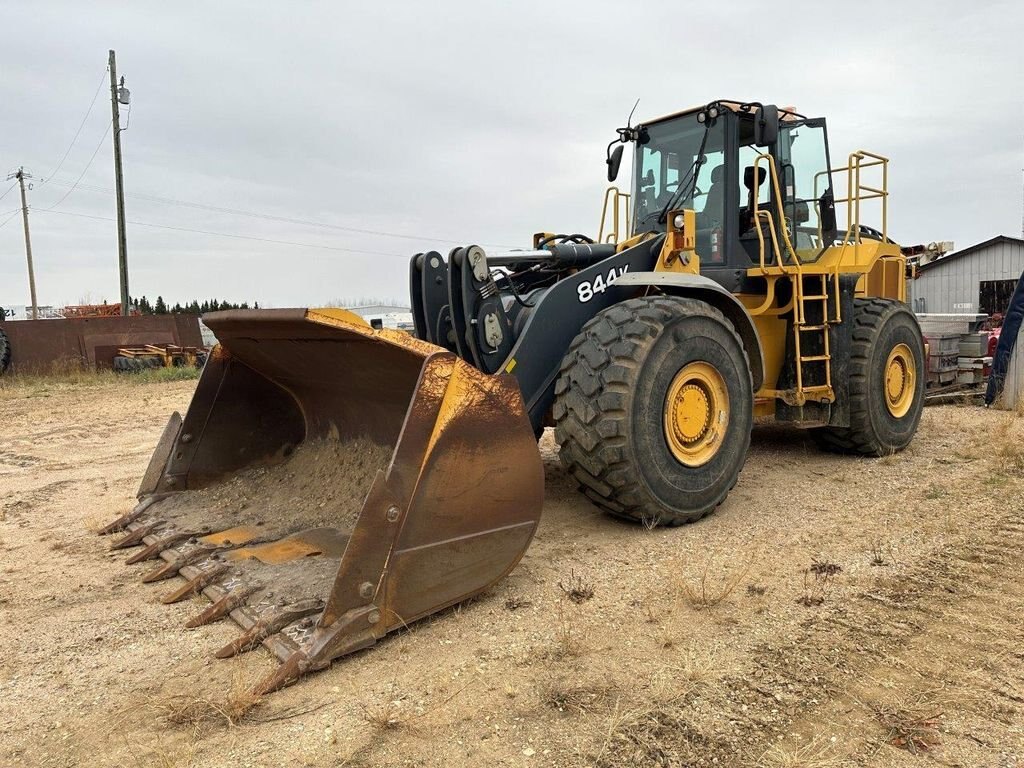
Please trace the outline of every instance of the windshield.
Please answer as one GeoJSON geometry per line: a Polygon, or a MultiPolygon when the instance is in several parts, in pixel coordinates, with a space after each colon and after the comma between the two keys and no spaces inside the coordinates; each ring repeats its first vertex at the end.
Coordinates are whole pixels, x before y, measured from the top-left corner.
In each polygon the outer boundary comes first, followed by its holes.
{"type": "Polygon", "coordinates": [[[719,120],[709,128],[705,139],[705,124],[697,122],[696,113],[647,126],[649,141],[637,147],[634,165],[635,223],[633,232],[664,231],[664,226],[657,221],[666,204],[679,192],[672,209],[688,208],[697,211],[698,239],[701,231],[721,225],[724,202],[724,180],[721,168],[724,162],[724,120],[719,120]],[[703,141],[703,163],[696,165],[703,141]]]}

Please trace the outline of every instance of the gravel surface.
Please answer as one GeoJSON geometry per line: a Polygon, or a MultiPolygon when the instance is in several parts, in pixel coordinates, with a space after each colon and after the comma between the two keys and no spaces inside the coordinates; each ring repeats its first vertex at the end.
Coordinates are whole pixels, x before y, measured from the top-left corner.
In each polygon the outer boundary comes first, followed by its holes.
{"type": "Polygon", "coordinates": [[[203,598],[165,607],[156,600],[168,587],[138,583],[145,566],[129,566],[95,530],[127,509],[169,411],[186,407],[195,382],[132,386],[48,387],[0,392],[0,766],[652,766],[920,766],[923,753],[946,765],[1006,767],[1024,764],[1024,650],[1020,617],[1024,608],[1024,419],[971,406],[930,407],[908,452],[873,460],[819,454],[799,430],[759,427],[737,488],[715,515],[693,526],[651,531],[603,516],[577,493],[562,471],[549,434],[541,442],[547,480],[544,514],[535,542],[511,576],[489,593],[424,621],[253,705],[243,691],[274,664],[263,648],[223,662],[211,654],[239,633],[230,621],[186,631],[182,624],[207,603],[203,598]]]}

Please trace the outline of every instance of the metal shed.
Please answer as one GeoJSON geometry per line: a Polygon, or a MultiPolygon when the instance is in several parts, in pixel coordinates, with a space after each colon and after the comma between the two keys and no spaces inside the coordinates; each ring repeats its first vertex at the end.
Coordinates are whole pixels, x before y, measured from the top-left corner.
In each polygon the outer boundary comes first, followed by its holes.
{"type": "Polygon", "coordinates": [[[1024,271],[1024,239],[1001,235],[919,266],[917,278],[908,282],[908,295],[911,307],[917,313],[963,314],[1004,312],[1018,280],[1024,271]]]}

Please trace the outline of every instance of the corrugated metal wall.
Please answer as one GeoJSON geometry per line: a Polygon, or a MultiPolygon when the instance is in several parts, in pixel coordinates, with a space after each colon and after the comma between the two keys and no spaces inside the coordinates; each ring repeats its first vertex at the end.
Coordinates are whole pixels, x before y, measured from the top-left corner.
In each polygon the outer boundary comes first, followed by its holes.
{"type": "Polygon", "coordinates": [[[1024,245],[1017,242],[997,242],[974,253],[953,259],[947,264],[942,264],[922,272],[919,278],[908,282],[908,295],[911,307],[915,312],[940,313],[974,313],[979,311],[979,285],[982,280],[1017,280],[1024,271],[1024,245]]]}

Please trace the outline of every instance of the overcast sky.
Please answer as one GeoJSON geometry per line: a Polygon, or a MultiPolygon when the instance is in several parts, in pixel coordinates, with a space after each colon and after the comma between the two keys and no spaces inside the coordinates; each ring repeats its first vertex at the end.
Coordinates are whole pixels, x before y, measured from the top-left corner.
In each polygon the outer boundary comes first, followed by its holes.
{"type": "MultiPolygon", "coordinates": [[[[132,294],[178,301],[214,296],[281,307],[372,297],[405,298],[409,254],[471,243],[527,246],[533,231],[595,232],[604,185],[604,148],[639,97],[639,120],[722,97],[774,102],[828,118],[834,160],[861,146],[892,157],[890,234],[904,244],[951,239],[961,248],[997,234],[1020,235],[1024,154],[1024,6],[1017,2],[721,2],[331,2],[101,3],[0,0],[0,26],[5,32],[0,90],[0,171],[23,167],[37,177],[28,198],[40,304],[118,301],[112,162],[107,53],[113,47],[133,98],[129,128],[122,134],[132,294]],[[65,161],[48,181],[71,142],[99,85],[100,93],[65,161]],[[262,214],[260,219],[210,209],[227,208],[262,214]],[[403,238],[353,232],[343,228],[391,232],[403,238]],[[181,230],[247,236],[251,240],[181,230]]],[[[28,304],[28,283],[20,215],[0,227],[0,305],[28,304]]],[[[0,223],[19,206],[16,188],[0,200],[0,223]]]]}

